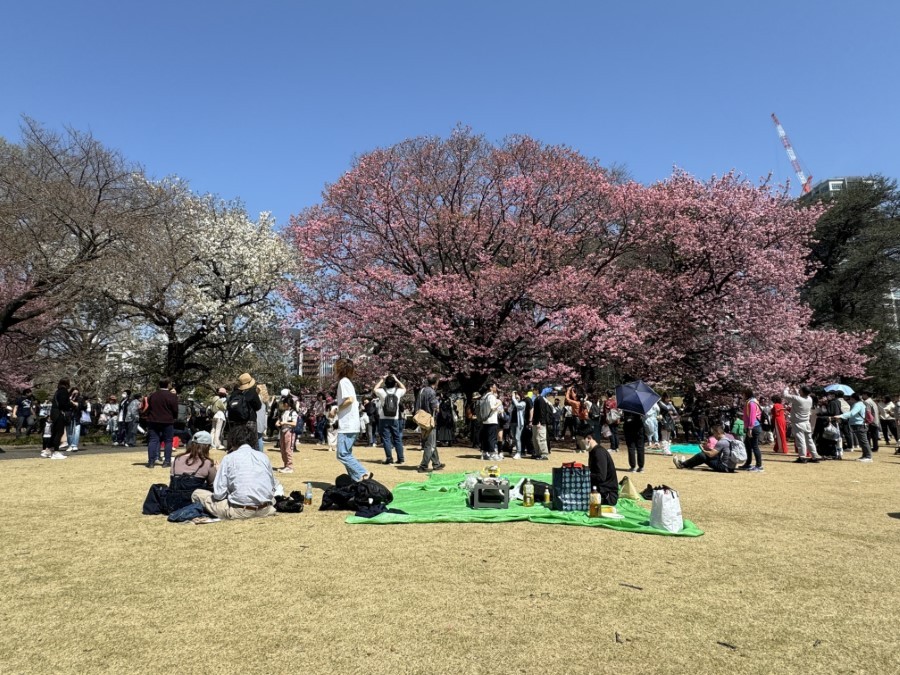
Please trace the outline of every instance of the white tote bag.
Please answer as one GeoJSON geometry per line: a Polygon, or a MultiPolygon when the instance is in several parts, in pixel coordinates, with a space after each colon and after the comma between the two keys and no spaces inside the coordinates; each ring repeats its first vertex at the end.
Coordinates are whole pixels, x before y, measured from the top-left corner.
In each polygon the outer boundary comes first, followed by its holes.
{"type": "Polygon", "coordinates": [[[675,490],[667,487],[653,491],[650,521],[651,527],[668,531],[674,533],[680,532],[683,528],[682,510],[678,494],[675,490]]]}

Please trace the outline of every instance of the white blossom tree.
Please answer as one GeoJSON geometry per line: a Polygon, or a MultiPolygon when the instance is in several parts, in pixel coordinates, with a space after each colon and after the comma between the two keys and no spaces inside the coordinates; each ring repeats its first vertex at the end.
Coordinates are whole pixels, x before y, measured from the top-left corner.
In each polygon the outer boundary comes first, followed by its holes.
{"type": "Polygon", "coordinates": [[[204,381],[221,368],[246,362],[253,352],[263,351],[281,339],[277,289],[293,271],[292,257],[274,228],[274,219],[265,212],[253,221],[240,203],[222,201],[208,195],[187,197],[175,213],[154,223],[140,238],[131,241],[132,264],[117,270],[105,283],[108,297],[118,302],[121,312],[139,327],[132,334],[133,349],[146,360],[157,362],[156,370],[169,376],[182,385],[194,385],[204,381]]]}

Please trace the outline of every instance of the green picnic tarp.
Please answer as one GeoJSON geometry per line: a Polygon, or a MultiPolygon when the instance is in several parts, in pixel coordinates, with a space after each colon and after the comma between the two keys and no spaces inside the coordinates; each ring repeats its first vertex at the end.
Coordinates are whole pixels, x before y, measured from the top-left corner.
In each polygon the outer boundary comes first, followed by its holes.
{"type": "MultiPolygon", "coordinates": [[[[349,516],[345,521],[351,524],[458,523],[490,523],[516,521],[527,521],[546,524],[577,525],[656,535],[697,537],[704,533],[692,522],[684,519],[684,527],[680,533],[672,533],[649,526],[649,502],[621,499],[616,506],[617,512],[625,517],[620,520],[601,518],[589,518],[586,513],[554,511],[541,504],[525,508],[520,501],[511,500],[508,509],[471,509],[467,503],[467,491],[458,487],[459,483],[465,479],[466,473],[452,474],[431,474],[426,482],[410,482],[398,484],[393,490],[394,500],[388,507],[404,511],[404,514],[384,513],[372,518],[349,516]]],[[[552,482],[549,474],[528,475],[533,480],[552,482]]],[[[518,474],[503,474],[513,486],[523,476],[518,474]]]]}

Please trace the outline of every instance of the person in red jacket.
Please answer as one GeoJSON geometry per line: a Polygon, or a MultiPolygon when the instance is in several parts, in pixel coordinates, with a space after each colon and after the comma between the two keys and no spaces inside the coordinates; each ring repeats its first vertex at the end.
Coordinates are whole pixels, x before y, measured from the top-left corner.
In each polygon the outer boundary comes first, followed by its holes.
{"type": "Polygon", "coordinates": [[[785,408],[782,402],[782,397],[779,395],[774,395],[771,399],[773,403],[772,410],[772,422],[774,431],[775,447],[775,452],[784,453],[788,452],[786,428],[786,423],[785,408]]]}
{"type": "Polygon", "coordinates": [[[148,397],[145,420],[147,425],[148,445],[148,461],[147,468],[153,468],[160,455],[160,445],[162,442],[164,453],[163,467],[170,467],[174,432],[174,424],[178,416],[178,397],[168,389],[170,384],[169,379],[161,379],[159,383],[159,389],[148,397]]]}

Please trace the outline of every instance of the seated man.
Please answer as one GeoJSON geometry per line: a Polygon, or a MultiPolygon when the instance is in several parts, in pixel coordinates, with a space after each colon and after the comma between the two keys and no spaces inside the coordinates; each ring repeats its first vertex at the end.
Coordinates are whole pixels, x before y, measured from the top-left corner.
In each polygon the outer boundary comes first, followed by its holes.
{"type": "Polygon", "coordinates": [[[721,425],[716,425],[712,427],[712,438],[707,446],[700,445],[700,452],[685,460],[677,456],[673,457],[673,462],[678,469],[691,469],[706,463],[713,471],[733,473],[734,469],[731,463],[731,440],[725,436],[724,430],[721,425]]]}
{"type": "Polygon", "coordinates": [[[192,501],[201,505],[205,511],[214,517],[225,519],[245,519],[275,515],[274,501],[275,481],[270,462],[266,454],[256,451],[257,437],[256,428],[242,424],[233,427],[229,433],[227,454],[223,459],[214,479],[212,492],[200,488],[192,493],[192,501]]]}
{"type": "Polygon", "coordinates": [[[579,433],[585,434],[578,439],[589,454],[589,465],[592,487],[596,487],[601,496],[601,503],[607,505],[616,505],[619,491],[616,468],[608,451],[595,441],[591,433],[587,433],[587,429],[579,429],[579,433]]]}

